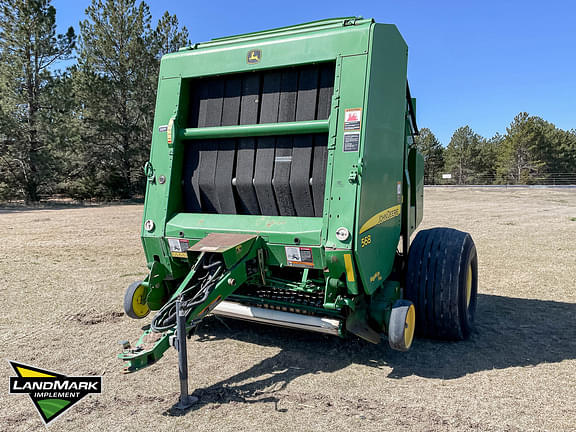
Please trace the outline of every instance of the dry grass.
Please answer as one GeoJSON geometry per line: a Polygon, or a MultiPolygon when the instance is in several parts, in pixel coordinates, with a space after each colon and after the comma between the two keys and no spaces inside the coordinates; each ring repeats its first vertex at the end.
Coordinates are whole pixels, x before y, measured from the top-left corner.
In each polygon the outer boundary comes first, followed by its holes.
{"type": "MultiPolygon", "coordinates": [[[[206,320],[189,346],[190,382],[201,402],[191,411],[180,417],[170,410],[178,395],[176,356],[173,349],[157,364],[136,374],[121,375],[118,339],[136,338],[140,323],[121,315],[123,289],[146,272],[138,236],[142,207],[136,205],[89,208],[0,212],[0,297],[2,301],[0,336],[3,357],[74,375],[104,374],[104,394],[88,397],[50,426],[50,430],[122,431],[131,430],[276,431],[294,430],[489,431],[576,431],[576,237],[576,192],[565,190],[427,189],[424,227],[449,226],[471,232],[477,244],[480,261],[480,293],[476,332],[469,341],[449,344],[419,339],[409,353],[392,352],[386,345],[375,346],[356,340],[345,340],[230,321],[206,320]]],[[[26,395],[6,395],[10,366],[4,361],[0,366],[0,430],[45,430],[26,395]]]]}

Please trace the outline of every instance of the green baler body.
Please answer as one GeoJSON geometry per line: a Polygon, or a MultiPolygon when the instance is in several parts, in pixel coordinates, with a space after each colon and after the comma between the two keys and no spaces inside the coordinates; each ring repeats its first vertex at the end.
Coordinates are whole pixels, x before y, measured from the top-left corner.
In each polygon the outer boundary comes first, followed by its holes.
{"type": "MultiPolygon", "coordinates": [[[[163,279],[179,281],[190,271],[195,255],[174,247],[181,240],[191,247],[210,233],[253,234],[262,240],[267,278],[281,289],[283,277],[289,289],[321,292],[326,313],[341,314],[363,304],[384,315],[394,299],[401,296],[401,257],[398,253],[400,239],[404,238],[404,256],[412,233],[422,219],[423,165],[421,157],[412,146],[412,135],[417,133],[413,107],[407,87],[407,46],[396,27],[360,18],[342,18],[209,41],[162,57],[150,160],[146,170],[148,178],[142,232],[142,240],[149,267],[161,266],[163,279]],[[283,89],[271,94],[265,91],[267,80],[299,75],[299,86],[291,93],[294,99],[315,101],[308,117],[304,103],[292,102],[293,118],[283,120],[262,105],[276,94],[275,110],[282,105],[283,89]],[[267,161],[269,199],[274,211],[267,211],[259,191],[246,190],[258,186],[257,180],[245,182],[246,176],[256,178],[267,161]],[[271,180],[283,168],[291,190],[283,197],[271,180]],[[284,198],[292,202],[292,214],[279,210],[284,198]],[[247,206],[246,193],[258,199],[255,211],[247,206]],[[324,95],[329,94],[326,115],[318,114],[324,95]],[[337,233],[342,227],[349,231],[348,239],[338,239],[337,233]],[[322,90],[321,83],[324,72],[332,82],[322,90]],[[256,92],[246,90],[249,81],[258,83],[256,92]],[[312,76],[317,86],[307,86],[304,76],[312,76]],[[258,160],[266,142],[269,157],[258,160]],[[216,96],[209,94],[214,85],[222,90],[216,96]],[[308,172],[304,182],[294,177],[308,172]],[[231,202],[225,202],[223,196],[233,197],[231,202]],[[304,188],[305,200],[298,196],[304,188]],[[234,94],[233,83],[239,86],[234,94]]],[[[149,305],[157,310],[163,302],[149,305]]],[[[374,319],[380,323],[387,321],[384,317],[374,319]]]]}

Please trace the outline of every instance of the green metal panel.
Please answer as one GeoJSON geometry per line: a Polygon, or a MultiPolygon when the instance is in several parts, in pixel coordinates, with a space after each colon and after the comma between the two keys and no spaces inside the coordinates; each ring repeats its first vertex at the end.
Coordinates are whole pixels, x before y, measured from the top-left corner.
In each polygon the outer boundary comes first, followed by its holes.
{"type": "Polygon", "coordinates": [[[179,204],[169,197],[178,194],[177,182],[181,173],[180,166],[174,162],[174,153],[166,141],[166,133],[160,131],[160,127],[166,124],[165,120],[175,116],[178,110],[181,93],[181,79],[160,79],[158,86],[158,95],[157,99],[150,157],[151,172],[147,186],[143,218],[142,239],[149,264],[154,260],[154,255],[159,255],[164,265],[170,265],[167,255],[161,253],[158,238],[164,237],[164,229],[167,218],[169,205],[173,206],[179,204]],[[144,223],[147,219],[153,221],[154,229],[149,231],[144,228],[144,223]],[[165,177],[165,182],[160,184],[159,177],[165,177]],[[171,180],[176,177],[176,182],[171,180]]]}
{"type": "Polygon", "coordinates": [[[344,27],[343,25],[325,29],[315,29],[288,31],[258,38],[237,38],[219,43],[215,42],[200,44],[197,49],[167,55],[162,60],[160,73],[161,77],[197,77],[274,68],[334,60],[339,55],[351,55],[367,52],[371,20],[363,20],[356,25],[344,27]],[[262,51],[262,59],[256,64],[248,64],[247,59],[247,53],[253,49],[258,49],[262,51]]]}
{"type": "Polygon", "coordinates": [[[394,25],[373,24],[365,103],[362,148],[362,162],[357,203],[357,235],[355,239],[355,248],[361,277],[366,293],[373,293],[389,275],[392,270],[401,227],[400,209],[402,202],[402,179],[404,162],[407,47],[394,25]]]}
{"type": "Polygon", "coordinates": [[[344,118],[342,114],[346,108],[362,108],[364,96],[364,78],[366,71],[367,55],[358,55],[354,56],[344,56],[338,61],[336,79],[338,84],[335,94],[339,111],[336,127],[336,138],[329,150],[329,156],[328,160],[332,170],[332,179],[328,205],[329,213],[326,221],[327,233],[326,248],[339,248],[350,249],[354,246],[352,236],[345,241],[341,241],[336,238],[336,231],[341,227],[348,229],[350,233],[354,233],[354,213],[356,205],[356,192],[357,184],[356,180],[350,178],[350,174],[356,171],[358,162],[361,156],[360,148],[356,151],[344,151],[344,118]]]}
{"type": "Polygon", "coordinates": [[[169,237],[178,237],[182,231],[184,238],[200,239],[212,232],[230,232],[246,234],[256,234],[272,243],[312,245],[321,245],[320,235],[322,226],[322,219],[309,217],[290,217],[243,215],[211,214],[200,214],[178,213],[167,222],[165,234],[169,237]]]}

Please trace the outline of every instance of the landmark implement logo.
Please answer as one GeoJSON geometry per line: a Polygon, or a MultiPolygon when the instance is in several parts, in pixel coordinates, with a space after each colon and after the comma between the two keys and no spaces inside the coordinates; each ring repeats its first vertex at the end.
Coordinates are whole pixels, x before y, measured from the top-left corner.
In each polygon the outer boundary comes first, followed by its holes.
{"type": "Polygon", "coordinates": [[[102,376],[85,376],[81,377],[69,376],[15,362],[9,361],[17,376],[10,377],[9,394],[28,394],[46,426],[87,395],[93,393],[101,393],[102,385],[102,376]]]}

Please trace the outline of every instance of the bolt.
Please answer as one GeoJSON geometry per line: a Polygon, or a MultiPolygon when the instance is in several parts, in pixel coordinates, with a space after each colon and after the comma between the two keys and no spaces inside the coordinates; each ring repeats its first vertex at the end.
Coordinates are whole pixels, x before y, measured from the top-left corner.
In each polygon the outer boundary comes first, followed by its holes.
{"type": "Polygon", "coordinates": [[[229,278],[227,282],[229,286],[235,286],[236,284],[236,282],[234,278],[229,278]]]}

